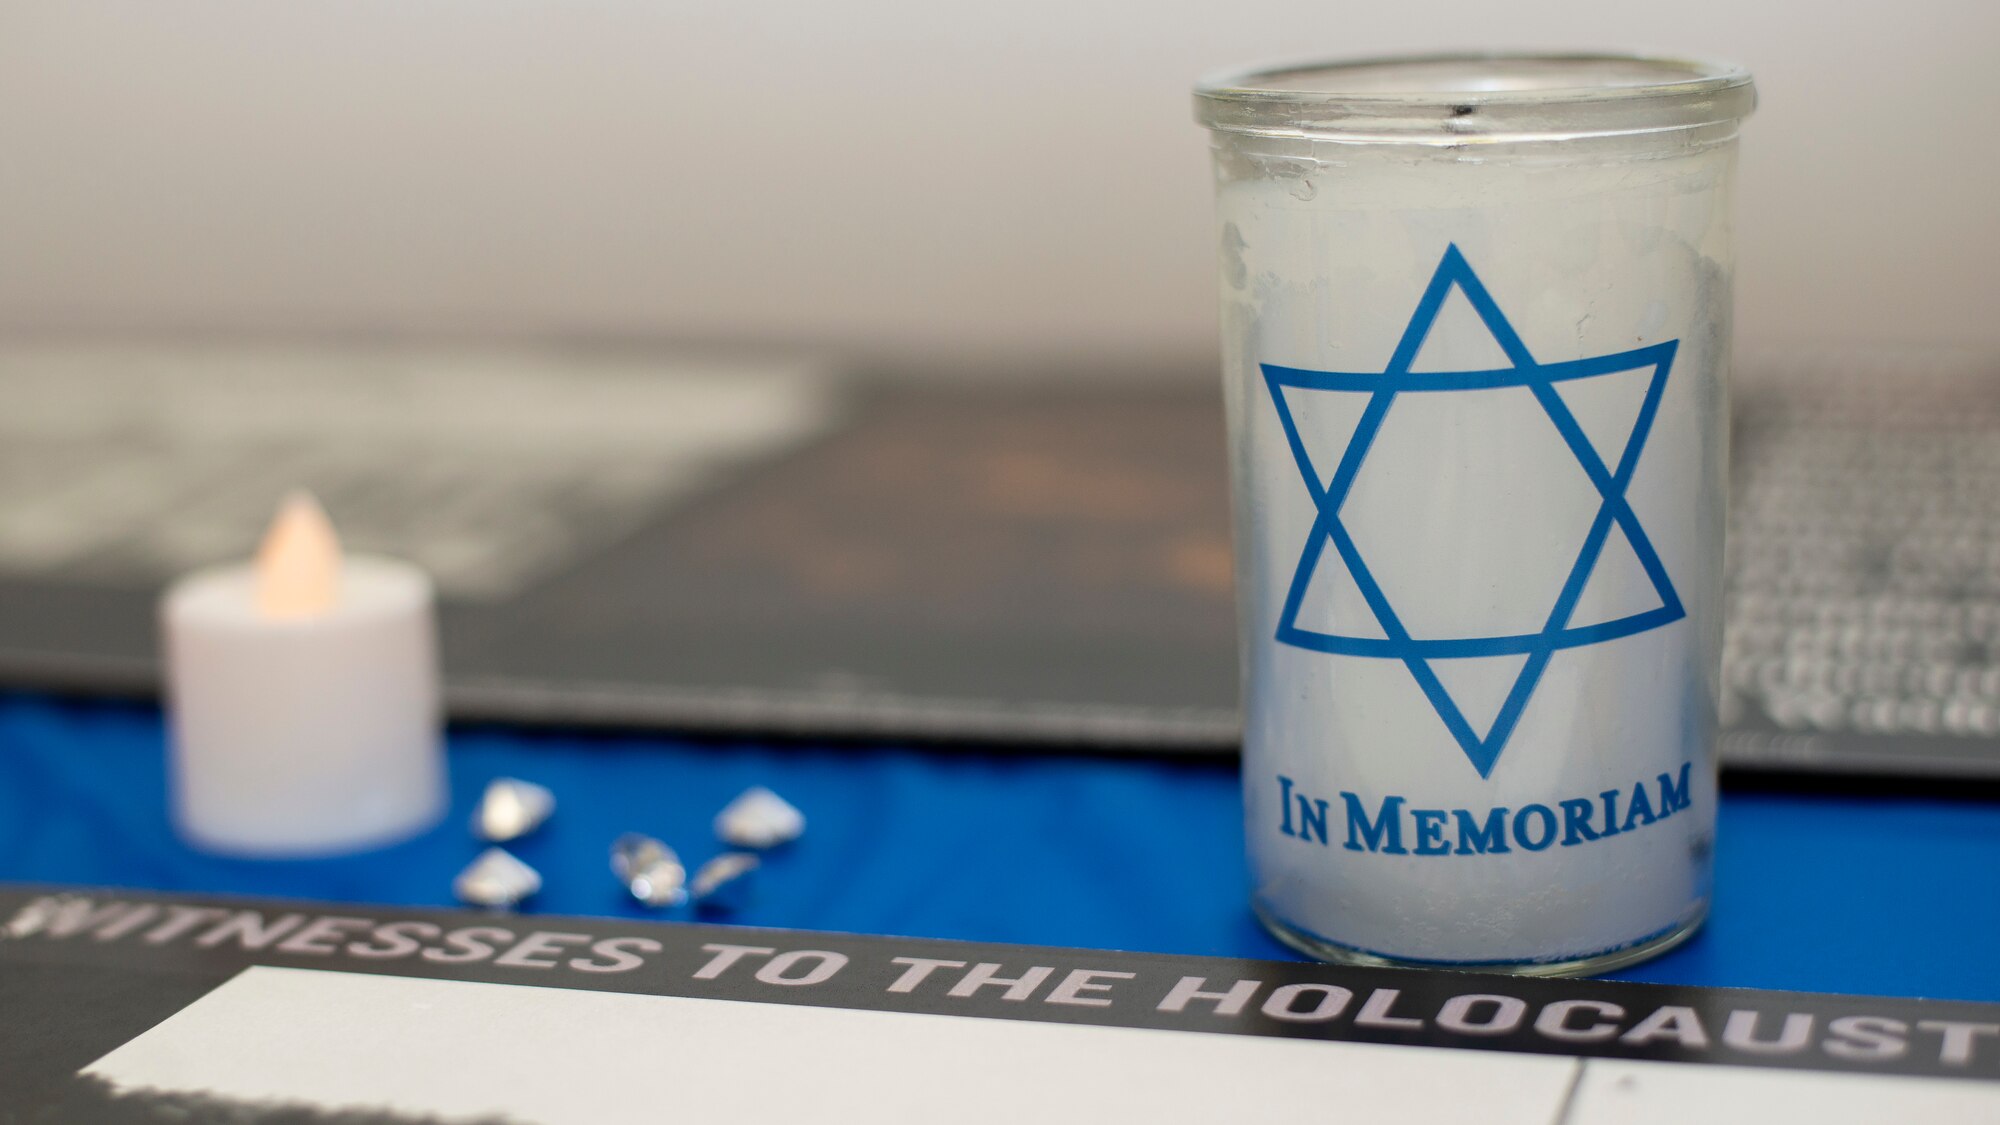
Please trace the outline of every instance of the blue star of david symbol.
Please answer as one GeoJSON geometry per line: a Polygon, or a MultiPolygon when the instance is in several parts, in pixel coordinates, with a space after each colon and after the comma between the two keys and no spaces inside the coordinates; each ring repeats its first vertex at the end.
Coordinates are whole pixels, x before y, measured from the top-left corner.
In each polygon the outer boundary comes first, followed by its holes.
{"type": "Polygon", "coordinates": [[[1662,563],[1625,497],[1658,408],[1679,341],[1669,341],[1625,352],[1549,364],[1537,363],[1455,244],[1446,250],[1384,371],[1360,373],[1305,370],[1266,364],[1261,368],[1294,459],[1318,513],[1290,585],[1275,636],[1280,643],[1326,653],[1402,661],[1480,776],[1488,778],[1555,652],[1638,634],[1679,620],[1686,614],[1662,563]],[[1532,393],[1602,499],[1579,553],[1540,632],[1508,636],[1413,638],[1374,578],[1340,511],[1392,403],[1402,394],[1478,391],[1523,386],[1532,393]],[[1605,465],[1555,384],[1647,368],[1653,370],[1632,430],[1615,467],[1605,465]],[[1571,626],[1571,619],[1614,523],[1621,529],[1660,599],[1658,608],[1586,626],[1571,626]],[[1414,372],[1410,369],[1453,287],[1465,296],[1509,362],[1509,367],[1477,371],[1414,372]],[[1297,622],[1302,602],[1328,544],[1346,567],[1382,631],[1382,637],[1338,635],[1306,629],[1297,622]],[[1368,395],[1358,426],[1330,476],[1314,466],[1283,388],[1368,395]],[[1483,736],[1472,727],[1431,666],[1433,660],[1510,655],[1527,657],[1489,729],[1483,736]]]}

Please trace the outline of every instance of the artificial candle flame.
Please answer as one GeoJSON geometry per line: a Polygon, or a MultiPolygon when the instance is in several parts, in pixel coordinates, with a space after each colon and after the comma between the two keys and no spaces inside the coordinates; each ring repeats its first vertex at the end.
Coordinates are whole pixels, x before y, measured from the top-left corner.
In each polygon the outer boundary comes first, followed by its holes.
{"type": "Polygon", "coordinates": [[[343,555],[338,537],[324,510],[312,495],[303,491],[290,494],[281,504],[256,556],[257,606],[263,617],[286,619],[308,618],[331,609],[338,595],[343,555]]]}

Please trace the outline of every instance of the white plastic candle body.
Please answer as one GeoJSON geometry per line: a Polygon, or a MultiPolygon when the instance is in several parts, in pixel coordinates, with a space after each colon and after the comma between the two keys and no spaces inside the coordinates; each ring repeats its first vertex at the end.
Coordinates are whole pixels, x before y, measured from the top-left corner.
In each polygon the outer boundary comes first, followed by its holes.
{"type": "Polygon", "coordinates": [[[1342,65],[1240,76],[1198,96],[1199,114],[1216,132],[1225,390],[1231,430],[1244,679],[1246,828],[1258,911],[1281,938],[1322,958],[1553,972],[1597,971],[1667,948],[1698,925],[1708,902],[1715,809],[1714,753],[1731,293],[1731,193],[1737,120],[1750,106],[1748,76],[1729,68],[1618,59],[1461,59],[1342,65]]]}
{"type": "Polygon", "coordinates": [[[308,617],[275,619],[258,611],[256,573],[248,564],[197,572],[174,585],[163,600],[162,615],[172,727],[173,805],[178,828],[189,841],[208,850],[241,855],[327,855],[390,843],[434,825],[445,805],[432,585],[421,569],[393,560],[351,555],[345,560],[337,596],[327,611],[308,617]]]}

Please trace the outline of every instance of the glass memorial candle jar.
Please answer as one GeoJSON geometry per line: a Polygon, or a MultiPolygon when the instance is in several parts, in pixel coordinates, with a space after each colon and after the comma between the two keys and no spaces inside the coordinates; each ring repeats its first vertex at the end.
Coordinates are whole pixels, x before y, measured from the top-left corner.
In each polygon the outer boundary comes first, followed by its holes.
{"type": "Polygon", "coordinates": [[[1750,75],[1730,65],[1624,56],[1464,56],[1338,62],[1225,74],[1196,87],[1197,118],[1211,130],[1217,188],[1224,375],[1235,508],[1243,680],[1245,813],[1256,911],[1282,940],[1321,959],[1555,973],[1598,972],[1666,950],[1698,927],[1710,897],[1732,274],[1731,204],[1738,125],[1755,104],[1750,75]]]}

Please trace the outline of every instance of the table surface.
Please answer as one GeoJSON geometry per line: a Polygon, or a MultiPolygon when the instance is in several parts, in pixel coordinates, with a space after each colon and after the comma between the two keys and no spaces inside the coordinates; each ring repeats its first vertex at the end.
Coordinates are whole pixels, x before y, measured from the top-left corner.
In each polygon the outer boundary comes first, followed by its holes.
{"type": "MultiPolygon", "coordinates": [[[[246,861],[203,856],[177,841],[166,815],[164,729],[157,709],[0,695],[0,880],[428,906],[452,906],[451,879],[480,849],[466,825],[487,780],[511,775],[548,785],[558,797],[556,816],[512,849],[546,877],[531,913],[664,918],[634,904],[608,873],[608,843],[621,832],[644,831],[671,843],[692,866],[718,851],[710,825],[714,812],[748,785],[769,785],[807,813],[807,836],[768,858],[752,901],[731,920],[752,925],[1096,948],[1292,959],[1249,915],[1235,765],[1224,761],[1019,754],[905,747],[694,741],[658,735],[471,729],[451,734],[452,811],[436,829],[399,846],[360,856],[304,861],[246,861]]],[[[2000,802],[1989,798],[1726,790],[1721,804],[1716,899],[1707,928],[1683,948],[1615,975],[1641,981],[2000,1001],[2000,802]]]]}

